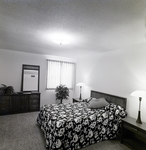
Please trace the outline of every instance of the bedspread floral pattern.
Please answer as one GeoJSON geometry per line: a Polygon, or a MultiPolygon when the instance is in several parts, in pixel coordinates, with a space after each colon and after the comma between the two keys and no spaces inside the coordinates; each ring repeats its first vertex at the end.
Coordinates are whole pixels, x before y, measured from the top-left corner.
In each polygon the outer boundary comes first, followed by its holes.
{"type": "Polygon", "coordinates": [[[42,106],[37,118],[37,122],[41,127],[44,133],[46,140],[46,147],[51,149],[52,150],[74,150],[82,148],[97,142],[109,139],[112,139],[116,137],[118,133],[121,121],[121,118],[123,118],[127,115],[124,109],[120,106],[114,104],[110,104],[107,106],[100,109],[89,109],[88,107],[88,103],[82,102],[80,103],[71,103],[67,104],[67,103],[57,105],[57,104],[46,105],[42,106]]]}

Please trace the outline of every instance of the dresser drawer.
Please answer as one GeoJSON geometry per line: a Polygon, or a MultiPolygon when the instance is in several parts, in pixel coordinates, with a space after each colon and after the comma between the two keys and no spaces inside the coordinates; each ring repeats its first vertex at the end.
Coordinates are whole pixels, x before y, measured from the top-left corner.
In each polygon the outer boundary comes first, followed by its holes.
{"type": "Polygon", "coordinates": [[[0,115],[4,115],[9,113],[11,111],[5,108],[0,108],[0,115]]]}
{"type": "Polygon", "coordinates": [[[29,100],[30,104],[39,104],[39,99],[31,99],[29,100]]]}
{"type": "Polygon", "coordinates": [[[0,115],[8,114],[10,112],[10,108],[8,104],[7,106],[0,107],[0,115]]]}
{"type": "Polygon", "coordinates": [[[8,103],[11,101],[7,100],[0,100],[0,107],[6,106],[10,104],[8,103]]]}
{"type": "Polygon", "coordinates": [[[1,101],[5,100],[6,101],[10,99],[10,96],[2,95],[4,96],[0,96],[0,101],[3,100],[1,101]]]}
{"type": "Polygon", "coordinates": [[[30,94],[29,105],[29,110],[32,111],[39,111],[40,109],[40,94],[32,94],[31,96],[30,94]]]}
{"type": "Polygon", "coordinates": [[[30,111],[39,111],[40,107],[39,109],[39,105],[35,104],[37,105],[30,105],[30,111]]]}
{"type": "Polygon", "coordinates": [[[30,95],[30,99],[39,99],[40,95],[38,94],[32,94],[34,95],[30,95]]]}

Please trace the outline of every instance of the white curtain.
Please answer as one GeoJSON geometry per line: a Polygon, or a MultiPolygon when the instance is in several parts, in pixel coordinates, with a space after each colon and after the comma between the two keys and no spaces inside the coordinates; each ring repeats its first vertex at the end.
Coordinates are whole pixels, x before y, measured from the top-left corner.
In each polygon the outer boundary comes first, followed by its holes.
{"type": "Polygon", "coordinates": [[[47,60],[48,64],[48,68],[47,83],[47,89],[55,89],[58,85],[62,84],[67,86],[69,89],[73,89],[74,85],[75,69],[75,63],[71,62],[60,61],[56,60],[47,60]]]}

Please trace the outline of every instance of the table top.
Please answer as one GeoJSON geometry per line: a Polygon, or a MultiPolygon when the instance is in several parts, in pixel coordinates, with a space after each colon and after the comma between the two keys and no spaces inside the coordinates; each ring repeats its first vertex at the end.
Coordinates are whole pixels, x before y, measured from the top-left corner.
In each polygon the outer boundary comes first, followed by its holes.
{"type": "Polygon", "coordinates": [[[126,122],[135,126],[146,131],[146,123],[144,122],[141,123],[143,124],[136,123],[136,119],[129,117],[125,117],[127,118],[122,119],[122,121],[126,122]]]}

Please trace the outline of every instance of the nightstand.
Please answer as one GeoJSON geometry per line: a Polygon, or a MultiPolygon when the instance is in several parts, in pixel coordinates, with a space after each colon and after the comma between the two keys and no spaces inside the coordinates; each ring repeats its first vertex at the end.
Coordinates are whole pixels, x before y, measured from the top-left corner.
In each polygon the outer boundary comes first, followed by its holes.
{"type": "Polygon", "coordinates": [[[129,117],[125,117],[127,118],[122,119],[122,132],[121,143],[122,143],[128,146],[133,149],[138,150],[146,150],[146,123],[144,123],[140,124],[136,123],[136,119],[129,117]]]}
{"type": "Polygon", "coordinates": [[[78,98],[73,98],[73,103],[76,102],[81,102],[82,100],[81,98],[81,100],[78,98]]]}

